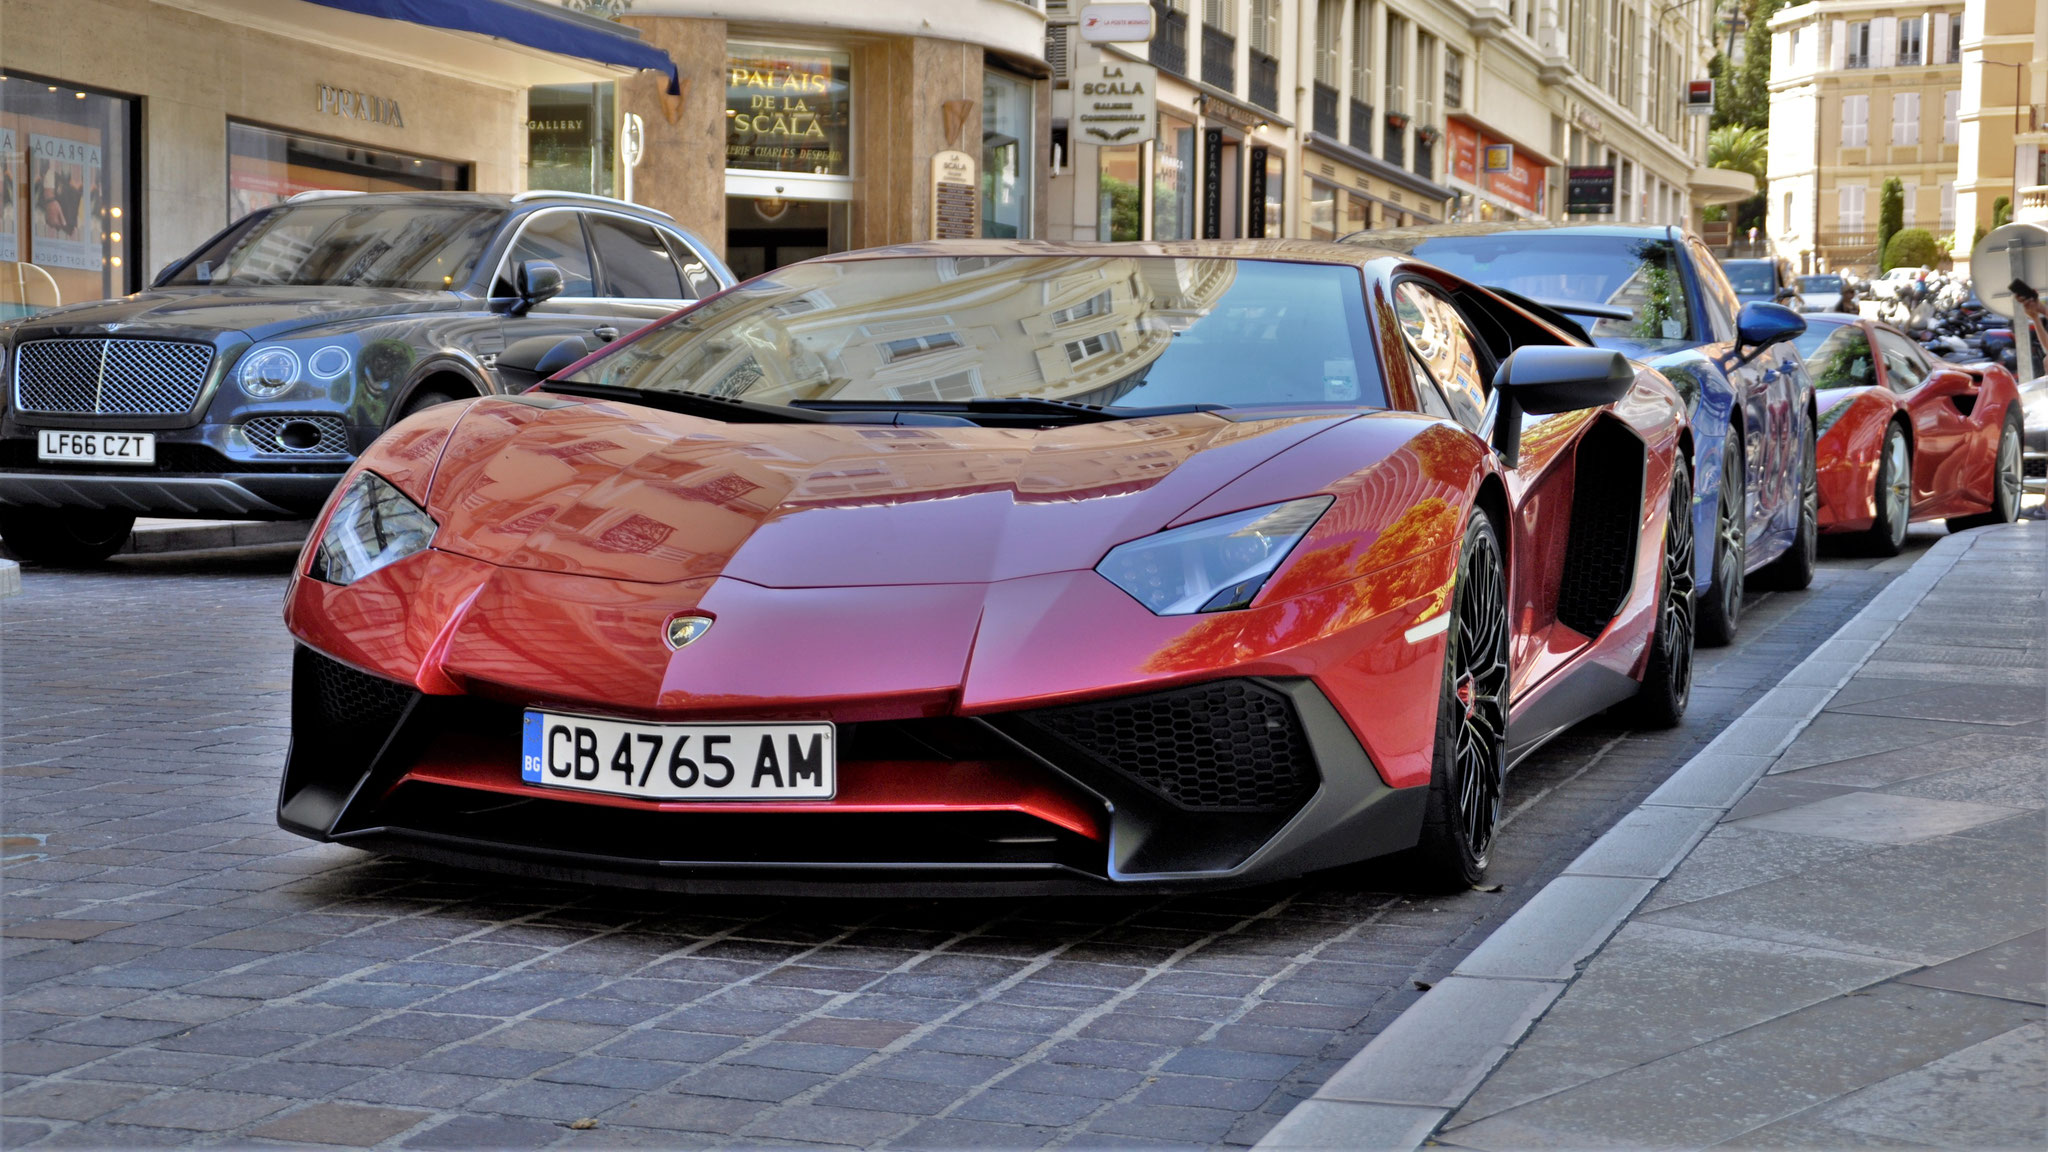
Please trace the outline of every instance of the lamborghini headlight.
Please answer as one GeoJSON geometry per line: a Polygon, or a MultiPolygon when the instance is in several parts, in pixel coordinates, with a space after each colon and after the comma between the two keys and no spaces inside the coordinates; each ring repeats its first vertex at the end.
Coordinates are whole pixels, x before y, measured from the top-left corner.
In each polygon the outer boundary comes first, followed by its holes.
{"type": "Polygon", "coordinates": [[[306,574],[318,580],[344,586],[429,547],[439,525],[392,484],[372,472],[359,473],[339,497],[311,559],[306,574]]]}
{"type": "Polygon", "coordinates": [[[1175,615],[1236,609],[1248,606],[1269,577],[1334,500],[1326,494],[1214,517],[1117,546],[1096,566],[1096,571],[1157,615],[1175,615]]]}

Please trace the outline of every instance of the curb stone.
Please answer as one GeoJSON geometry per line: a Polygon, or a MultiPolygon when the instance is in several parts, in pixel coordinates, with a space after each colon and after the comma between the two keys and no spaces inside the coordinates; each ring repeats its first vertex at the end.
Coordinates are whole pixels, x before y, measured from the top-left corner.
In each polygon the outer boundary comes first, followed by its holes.
{"type": "Polygon", "coordinates": [[[22,584],[19,564],[12,560],[0,559],[0,599],[21,594],[22,584]]]}
{"type": "Polygon", "coordinates": [[[141,555],[303,542],[310,532],[312,520],[297,521],[238,521],[204,522],[171,521],[154,524],[142,520],[117,555],[141,555]]]}
{"type": "Polygon", "coordinates": [[[1466,957],[1451,976],[1418,1000],[1258,1142],[1256,1149],[1410,1150],[1421,1147],[1512,1050],[1656,886],[1675,869],[1911,612],[1983,534],[1974,532],[1944,537],[1868,602],[1858,614],[1581,855],[1466,957]]]}

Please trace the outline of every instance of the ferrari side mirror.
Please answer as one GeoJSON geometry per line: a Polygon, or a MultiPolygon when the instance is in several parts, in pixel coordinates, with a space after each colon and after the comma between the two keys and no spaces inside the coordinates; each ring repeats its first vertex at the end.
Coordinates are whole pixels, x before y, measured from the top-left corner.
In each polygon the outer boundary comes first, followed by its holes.
{"type": "Polygon", "coordinates": [[[1533,345],[1515,350],[1496,372],[1492,386],[1499,401],[1492,431],[1492,442],[1507,467],[1518,464],[1521,417],[1525,413],[1543,415],[1602,406],[1619,401],[1634,384],[1634,370],[1622,353],[1597,348],[1533,345]]]}

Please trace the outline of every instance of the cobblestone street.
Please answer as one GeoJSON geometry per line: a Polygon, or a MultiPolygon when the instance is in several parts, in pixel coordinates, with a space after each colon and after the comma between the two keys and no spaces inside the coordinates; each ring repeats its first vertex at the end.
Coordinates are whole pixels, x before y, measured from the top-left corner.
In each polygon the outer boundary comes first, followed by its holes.
{"type": "Polygon", "coordinates": [[[1829,635],[1939,534],[1888,562],[1826,557],[1812,591],[1753,597],[1736,647],[1702,652],[1691,716],[1679,730],[1643,734],[1595,721],[1566,734],[1513,775],[1489,890],[1436,898],[1409,892],[1397,870],[1372,864],[1283,886],[1181,898],[859,902],[681,897],[510,881],[309,843],[275,827],[274,799],[287,738],[289,641],[277,613],[292,550],[121,558],[101,571],[28,570],[24,594],[0,607],[5,713],[0,1141],[7,1148],[301,1143],[371,1147],[681,1147],[761,1143],[903,1148],[1252,1144],[1583,849],[1829,635]]]}

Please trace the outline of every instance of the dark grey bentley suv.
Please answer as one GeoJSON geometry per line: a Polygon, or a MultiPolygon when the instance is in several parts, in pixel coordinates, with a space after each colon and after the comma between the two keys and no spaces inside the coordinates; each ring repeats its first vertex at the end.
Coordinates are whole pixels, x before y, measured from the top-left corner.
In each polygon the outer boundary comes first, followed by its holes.
{"type": "Polygon", "coordinates": [[[308,194],[244,217],[160,274],[148,290],[128,297],[64,307],[0,325],[0,537],[19,559],[47,564],[104,560],[122,545],[136,516],[289,520],[314,514],[357,454],[398,418],[431,404],[524,388],[535,378],[498,361],[508,348],[556,347],[552,367],[566,366],[563,342],[591,349],[734,283],[732,273],[704,244],[659,212],[628,203],[572,193],[534,192],[512,195],[464,193],[308,194]]]}

